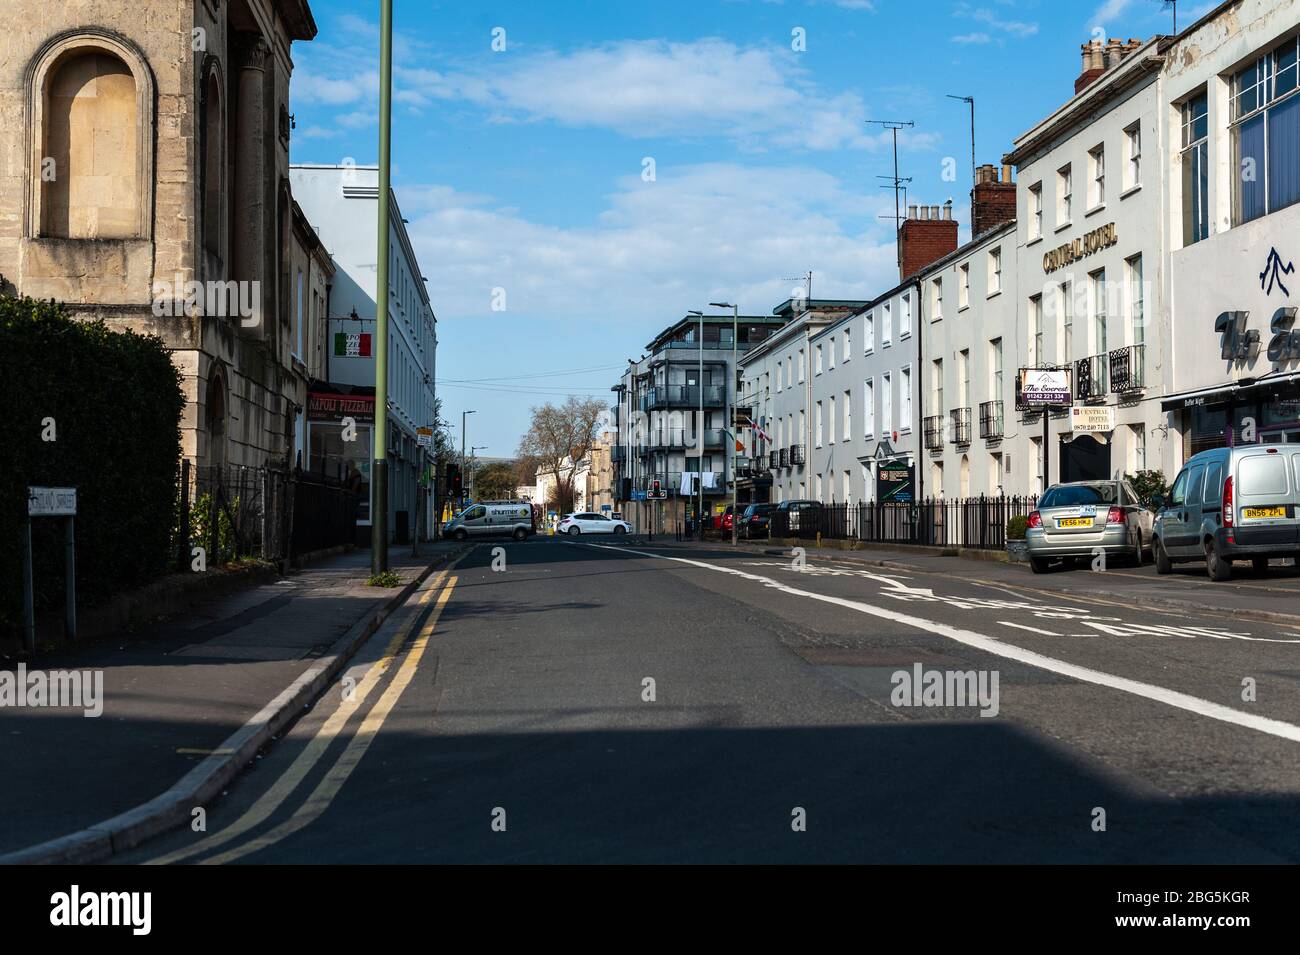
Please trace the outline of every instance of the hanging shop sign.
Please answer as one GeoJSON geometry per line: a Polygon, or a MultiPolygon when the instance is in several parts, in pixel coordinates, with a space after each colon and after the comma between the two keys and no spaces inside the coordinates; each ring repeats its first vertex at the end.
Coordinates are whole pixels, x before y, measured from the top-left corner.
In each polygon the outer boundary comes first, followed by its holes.
{"type": "Polygon", "coordinates": [[[372,354],[371,349],[372,333],[361,333],[335,332],[334,337],[334,347],[333,354],[337,357],[353,357],[370,358],[372,354]]]}
{"type": "Polygon", "coordinates": [[[1096,405],[1092,406],[1075,406],[1071,408],[1071,431],[1075,433],[1087,433],[1092,434],[1110,432],[1114,430],[1116,425],[1116,416],[1114,406],[1096,405]]]}
{"type": "Polygon", "coordinates": [[[1017,404],[1029,407],[1037,407],[1047,405],[1069,405],[1072,399],[1068,371],[1064,369],[1025,368],[1020,370],[1019,377],[1020,386],[1017,404]]]}
{"type": "Polygon", "coordinates": [[[1045,253],[1043,257],[1043,268],[1045,273],[1051,273],[1083,259],[1103,249],[1113,246],[1118,242],[1116,224],[1113,222],[1100,227],[1045,253]]]}

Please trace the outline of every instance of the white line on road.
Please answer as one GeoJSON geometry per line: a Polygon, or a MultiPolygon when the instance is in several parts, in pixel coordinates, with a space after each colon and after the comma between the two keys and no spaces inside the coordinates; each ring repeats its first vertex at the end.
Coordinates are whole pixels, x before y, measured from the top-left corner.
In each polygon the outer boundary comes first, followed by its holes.
{"type": "Polygon", "coordinates": [[[1042,635],[1055,637],[1061,635],[1050,631],[1007,621],[998,621],[999,625],[1023,630],[1042,635]]]}
{"type": "Polygon", "coordinates": [[[1089,683],[1121,691],[1203,716],[1300,743],[1300,727],[1283,721],[1241,712],[1224,705],[1165,688],[1096,670],[1053,658],[964,629],[854,600],[798,589],[771,578],[703,561],[599,544],[580,544],[589,547],[620,551],[712,570],[754,581],[782,592],[844,607],[939,635],[985,652],[1089,683]]]}

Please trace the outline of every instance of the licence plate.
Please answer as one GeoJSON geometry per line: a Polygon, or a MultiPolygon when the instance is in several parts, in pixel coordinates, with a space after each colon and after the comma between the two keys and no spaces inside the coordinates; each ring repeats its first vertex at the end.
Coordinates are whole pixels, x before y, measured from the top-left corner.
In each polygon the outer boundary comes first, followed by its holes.
{"type": "Polygon", "coordinates": [[[1058,528],[1077,527],[1090,527],[1094,524],[1092,517],[1082,517],[1080,518],[1066,518],[1058,519],[1057,524],[1058,528]]]}
{"type": "Polygon", "coordinates": [[[1252,507],[1242,509],[1242,519],[1249,519],[1286,518],[1286,507],[1252,507]]]}

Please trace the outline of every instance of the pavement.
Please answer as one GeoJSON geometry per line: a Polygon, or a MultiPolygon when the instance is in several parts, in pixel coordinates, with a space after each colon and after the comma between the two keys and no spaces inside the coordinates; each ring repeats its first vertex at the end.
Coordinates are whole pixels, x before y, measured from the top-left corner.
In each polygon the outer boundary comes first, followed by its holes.
{"type": "MultiPolygon", "coordinates": [[[[211,756],[224,756],[223,744],[332,651],[349,632],[360,632],[402,589],[368,587],[370,550],[357,550],[316,562],[279,579],[202,603],[193,613],[91,645],[45,655],[27,671],[102,671],[103,715],[87,719],[81,710],[6,706],[0,710],[0,735],[4,741],[4,785],[0,787],[0,856],[90,827],[158,797],[211,756]]],[[[390,550],[390,567],[408,584],[459,547],[451,541],[421,545],[422,557],[412,558],[409,545],[390,550]]],[[[16,671],[13,661],[0,661],[0,674],[16,671]]]]}
{"type": "MultiPolygon", "coordinates": [[[[207,809],[206,830],[178,829],[140,846],[121,861],[161,864],[440,862],[1296,863],[1300,849],[1300,634],[1286,624],[1245,621],[1231,610],[1168,609],[1109,593],[1105,587],[1148,587],[1083,572],[1048,576],[1056,590],[1022,569],[961,561],[904,569],[835,556],[804,561],[723,545],[541,538],[474,549],[431,576],[358,652],[338,682],[207,809]],[[898,685],[917,669],[978,675],[992,692],[981,700],[899,694],[898,685]]],[[[1228,595],[1189,574],[1174,586],[1228,595]]]]}

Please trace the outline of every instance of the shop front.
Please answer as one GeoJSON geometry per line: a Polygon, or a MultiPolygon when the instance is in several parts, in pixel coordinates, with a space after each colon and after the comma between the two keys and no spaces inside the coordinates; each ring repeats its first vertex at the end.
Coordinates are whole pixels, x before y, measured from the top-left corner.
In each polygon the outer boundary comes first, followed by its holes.
{"type": "Polygon", "coordinates": [[[308,451],[306,470],[327,480],[339,481],[357,493],[357,546],[368,546],[370,542],[371,509],[371,463],[373,456],[374,401],[373,388],[344,385],[315,381],[309,386],[307,410],[307,435],[308,451]]]}

